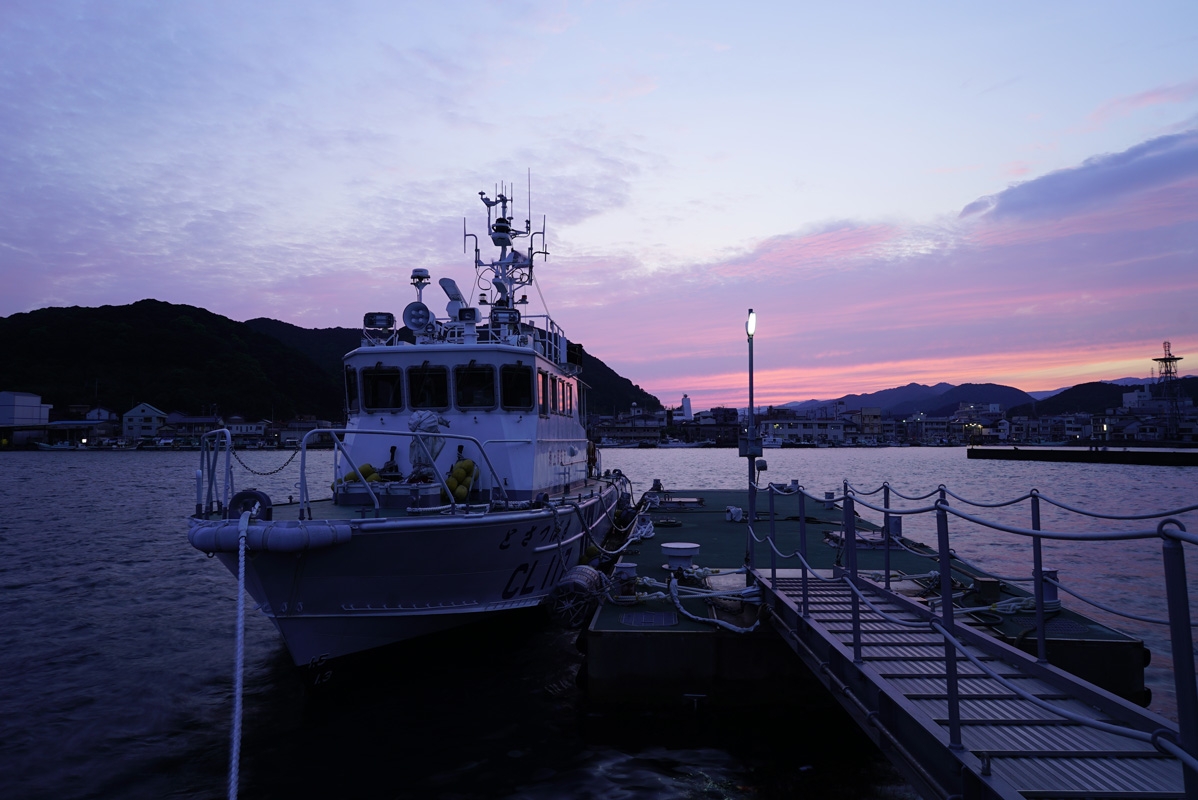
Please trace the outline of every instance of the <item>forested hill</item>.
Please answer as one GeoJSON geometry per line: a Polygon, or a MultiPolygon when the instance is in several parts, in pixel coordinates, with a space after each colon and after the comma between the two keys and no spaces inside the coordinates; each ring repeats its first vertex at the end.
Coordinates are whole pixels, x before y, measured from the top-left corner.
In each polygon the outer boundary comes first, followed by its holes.
{"type": "MultiPolygon", "coordinates": [[[[1101,382],[1092,382],[1078,385],[1036,403],[1017,406],[1010,409],[1007,416],[1041,416],[1059,414],[1079,413],[1102,414],[1109,409],[1120,408],[1124,394],[1147,388],[1143,385],[1124,385],[1101,382]]],[[[1189,377],[1178,378],[1177,387],[1180,397],[1198,398],[1198,377],[1189,377]]]]}
{"type": "MultiPolygon", "coordinates": [[[[266,318],[240,323],[196,307],[144,300],[125,306],[50,308],[0,318],[0,391],[32,392],[54,406],[51,419],[70,418],[70,406],[106,408],[119,414],[145,401],[166,412],[205,413],[215,406],[221,414],[283,420],[306,414],[329,420],[341,419],[343,402],[341,356],[361,343],[361,329],[335,328],[310,330],[266,318]]],[[[660,403],[584,351],[583,379],[590,387],[590,409],[627,408],[635,401],[643,408],[661,408],[660,403]]]]}
{"type": "Polygon", "coordinates": [[[144,300],[124,306],[49,308],[0,319],[0,390],[32,392],[53,405],[52,419],[70,418],[70,405],[106,408],[119,414],[144,401],[166,412],[178,411],[199,415],[215,408],[224,415],[241,414],[249,418],[289,419],[303,413],[327,419],[340,417],[343,390],[305,353],[250,327],[197,307],[144,300]]]}

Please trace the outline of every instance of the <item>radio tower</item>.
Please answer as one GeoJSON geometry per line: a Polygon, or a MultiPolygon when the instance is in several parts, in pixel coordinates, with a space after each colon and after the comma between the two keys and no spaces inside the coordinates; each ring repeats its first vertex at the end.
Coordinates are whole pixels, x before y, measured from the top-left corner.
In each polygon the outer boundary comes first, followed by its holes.
{"type": "Polygon", "coordinates": [[[1174,356],[1171,352],[1171,344],[1166,340],[1163,344],[1164,356],[1152,359],[1159,364],[1158,376],[1156,381],[1158,398],[1165,401],[1166,409],[1166,439],[1175,441],[1179,435],[1178,427],[1180,415],[1179,388],[1177,382],[1177,370],[1176,363],[1182,358],[1174,356]]]}

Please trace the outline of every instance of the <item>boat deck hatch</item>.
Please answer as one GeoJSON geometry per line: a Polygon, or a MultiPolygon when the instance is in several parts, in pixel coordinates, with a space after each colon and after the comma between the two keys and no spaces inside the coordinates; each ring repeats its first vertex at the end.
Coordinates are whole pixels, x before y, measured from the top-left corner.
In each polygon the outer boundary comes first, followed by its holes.
{"type": "Polygon", "coordinates": [[[678,625],[678,617],[675,611],[638,611],[622,613],[620,617],[620,623],[627,626],[636,627],[669,627],[678,625]]]}

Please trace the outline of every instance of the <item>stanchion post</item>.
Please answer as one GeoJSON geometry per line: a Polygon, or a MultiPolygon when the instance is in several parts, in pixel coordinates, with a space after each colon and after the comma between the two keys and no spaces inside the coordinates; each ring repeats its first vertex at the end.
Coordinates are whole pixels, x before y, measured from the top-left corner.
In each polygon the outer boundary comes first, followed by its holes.
{"type": "MultiPolygon", "coordinates": [[[[943,507],[937,507],[937,524],[940,576],[941,612],[943,627],[949,634],[956,634],[953,617],[951,561],[947,514],[943,507]]],[[[959,696],[956,661],[957,657],[955,645],[946,638],[945,643],[945,669],[949,719],[950,748],[954,750],[962,749],[961,738],[959,696]]],[[[944,503],[942,499],[938,506],[944,503]]]]}
{"type": "Polygon", "coordinates": [[[809,616],[808,574],[806,565],[807,551],[806,493],[800,488],[799,493],[799,551],[802,558],[801,566],[802,596],[802,616],[809,616]]]}
{"type": "MultiPolygon", "coordinates": [[[[1037,642],[1037,659],[1039,663],[1047,663],[1046,625],[1044,603],[1044,575],[1042,553],[1042,536],[1033,536],[1033,550],[1034,566],[1033,570],[1037,642]]],[[[1031,500],[1032,529],[1037,531],[1041,530],[1039,494],[1033,489],[1031,500]]]]}
{"type": "Polygon", "coordinates": [[[890,487],[888,482],[883,482],[884,500],[884,508],[885,508],[883,524],[884,566],[885,575],[884,578],[884,586],[888,592],[891,588],[891,573],[890,562],[891,558],[890,547],[890,536],[891,518],[889,513],[890,503],[890,487]]]}
{"type": "Polygon", "coordinates": [[[771,572],[771,590],[776,591],[777,579],[776,521],[775,510],[775,489],[771,483],[769,486],[769,516],[770,520],[769,525],[770,560],[771,572]]]}
{"type": "MultiPolygon", "coordinates": [[[[857,585],[857,557],[854,501],[847,493],[843,500],[843,524],[846,543],[847,569],[851,586],[855,589],[857,585]]],[[[863,664],[861,638],[860,601],[855,591],[850,595],[853,644],[853,656],[855,664],[863,664]]]]}
{"type": "MultiPolygon", "coordinates": [[[[1182,542],[1163,534],[1164,526],[1172,520],[1164,520],[1157,526],[1164,539],[1162,550],[1166,585],[1166,595],[1170,625],[1170,633],[1179,726],[1180,746],[1193,757],[1198,758],[1198,687],[1195,682],[1194,649],[1183,546],[1182,542]]],[[[1184,785],[1187,798],[1198,798],[1198,774],[1183,765],[1184,785]]]]}

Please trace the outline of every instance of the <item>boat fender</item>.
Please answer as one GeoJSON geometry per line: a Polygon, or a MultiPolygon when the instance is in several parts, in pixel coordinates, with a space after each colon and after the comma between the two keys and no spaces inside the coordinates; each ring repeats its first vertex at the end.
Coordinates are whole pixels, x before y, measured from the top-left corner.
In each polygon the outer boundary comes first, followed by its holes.
{"type": "MultiPolygon", "coordinates": [[[[245,535],[247,551],[256,552],[293,553],[329,547],[346,543],[351,540],[353,533],[351,524],[329,522],[312,524],[283,522],[269,525],[251,525],[245,535]]],[[[206,553],[238,553],[241,532],[233,520],[216,523],[211,522],[196,526],[190,530],[188,536],[192,546],[206,553]]]]}
{"type": "Polygon", "coordinates": [[[591,567],[579,564],[570,568],[552,589],[545,601],[552,619],[569,628],[580,628],[589,618],[608,589],[608,579],[599,571],[591,567]]]}
{"type": "Polygon", "coordinates": [[[253,489],[248,489],[235,494],[231,500],[225,514],[225,519],[232,519],[239,518],[243,512],[249,511],[252,518],[264,521],[271,521],[273,517],[272,503],[268,496],[263,492],[253,489]]]}

